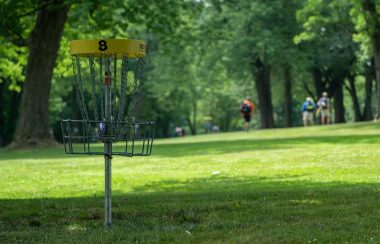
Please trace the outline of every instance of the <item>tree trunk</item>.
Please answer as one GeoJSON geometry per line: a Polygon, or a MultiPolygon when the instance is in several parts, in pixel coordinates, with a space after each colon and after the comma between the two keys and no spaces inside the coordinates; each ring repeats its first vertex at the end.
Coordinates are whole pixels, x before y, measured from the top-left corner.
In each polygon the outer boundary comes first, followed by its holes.
{"type": "MultiPolygon", "coordinates": [[[[373,48],[375,63],[375,70],[377,87],[380,87],[380,35],[375,35],[378,39],[374,41],[373,48]]],[[[380,115],[380,89],[376,89],[376,94],[377,98],[376,99],[377,103],[376,117],[377,119],[380,115]]]]}
{"type": "Polygon", "coordinates": [[[373,120],[372,105],[372,91],[373,81],[373,77],[372,72],[373,74],[373,70],[372,66],[365,65],[365,90],[365,104],[363,114],[363,119],[364,121],[368,121],[373,120]]]}
{"type": "Polygon", "coordinates": [[[258,99],[259,103],[258,106],[260,111],[261,123],[261,128],[274,128],[273,112],[273,108],[271,96],[270,72],[270,67],[266,64],[262,63],[260,59],[257,59],[254,64],[253,73],[255,78],[255,82],[258,99]]]}
{"type": "Polygon", "coordinates": [[[143,108],[143,95],[141,92],[137,94],[135,99],[136,99],[135,117],[136,122],[137,121],[141,121],[142,114],[143,108]]]}
{"type": "Polygon", "coordinates": [[[290,68],[291,67],[287,66],[284,71],[284,102],[285,122],[285,127],[291,127],[292,125],[292,104],[291,81],[291,77],[290,68]]]}
{"type": "Polygon", "coordinates": [[[193,103],[193,113],[192,120],[189,116],[185,118],[187,119],[186,120],[189,126],[191,134],[194,135],[196,135],[196,123],[197,109],[197,105],[195,100],[193,103]]]}
{"type": "Polygon", "coordinates": [[[0,146],[5,146],[9,144],[13,138],[17,120],[18,114],[18,110],[13,108],[17,108],[19,106],[21,98],[21,94],[15,91],[8,90],[7,86],[10,84],[6,81],[0,83],[0,146]]]}
{"type": "MultiPolygon", "coordinates": [[[[171,126],[170,120],[171,122],[173,119],[170,114],[165,114],[163,111],[156,119],[156,124],[160,125],[158,126],[160,127],[156,127],[156,137],[162,137],[167,138],[165,137],[170,137],[174,131],[174,127],[173,129],[171,126]]],[[[162,112],[159,110],[158,110],[158,111],[162,112]]]]}
{"type": "Polygon", "coordinates": [[[80,120],[82,119],[81,114],[79,107],[80,106],[78,102],[77,92],[76,89],[75,85],[72,85],[71,92],[71,118],[75,119],[80,120]]]}
{"type": "MultiPolygon", "coordinates": [[[[372,30],[371,37],[372,46],[374,59],[375,67],[376,87],[380,87],[380,22],[378,18],[378,15],[375,1],[368,0],[364,0],[363,2],[362,0],[362,8],[366,13],[367,11],[369,15],[367,19],[367,28],[371,30],[372,30]]],[[[376,118],[380,118],[380,89],[377,89],[376,92],[377,97],[376,99],[377,109],[376,114],[376,118]]]]}
{"type": "MultiPolygon", "coordinates": [[[[67,17],[69,7],[63,4],[63,0],[52,0],[49,5],[39,10],[34,28],[29,37],[29,52],[28,61],[26,69],[26,76],[22,94],[19,119],[16,131],[16,137],[11,146],[15,148],[33,146],[48,145],[54,142],[53,135],[48,123],[48,106],[52,75],[57,55],[62,34],[67,17]]],[[[48,0],[40,0],[41,5],[48,0]]]]}
{"type": "MultiPolygon", "coordinates": [[[[16,128],[17,120],[19,115],[19,111],[16,109],[10,109],[9,113],[9,117],[8,121],[7,131],[6,136],[7,134],[7,139],[6,144],[12,143],[10,142],[12,141],[16,128]]],[[[16,108],[18,108],[20,104],[21,100],[21,93],[14,91],[12,93],[11,102],[10,104],[16,108]]]]}
{"type": "Polygon", "coordinates": [[[312,96],[314,100],[318,100],[318,98],[322,96],[322,94],[326,89],[325,85],[322,79],[322,75],[321,71],[317,68],[313,68],[312,71],[313,80],[316,93],[316,97],[312,96]]]}
{"type": "Polygon", "coordinates": [[[186,120],[190,129],[191,134],[194,135],[195,135],[195,129],[191,119],[189,118],[191,117],[186,117],[186,120]]]}
{"type": "Polygon", "coordinates": [[[192,135],[196,135],[197,128],[196,124],[197,112],[197,104],[195,100],[193,103],[193,126],[192,135]]]}
{"type": "Polygon", "coordinates": [[[338,78],[333,82],[336,82],[336,87],[335,91],[333,95],[334,102],[335,118],[335,123],[345,123],[345,110],[343,100],[343,80],[342,78],[338,78]]]}
{"type": "Polygon", "coordinates": [[[225,111],[226,111],[225,116],[223,121],[224,125],[224,126],[219,129],[226,131],[230,131],[231,123],[231,119],[233,116],[231,112],[232,111],[227,108],[225,111]]]}
{"type": "Polygon", "coordinates": [[[354,115],[354,121],[357,122],[362,120],[361,117],[361,111],[359,101],[357,94],[355,83],[355,77],[351,75],[348,77],[349,87],[348,85],[348,90],[351,96],[353,105],[354,115]]]}
{"type": "Polygon", "coordinates": [[[0,146],[4,146],[6,144],[5,131],[5,119],[4,117],[5,111],[4,111],[6,107],[4,96],[5,90],[5,84],[4,82],[0,82],[0,146]]]}

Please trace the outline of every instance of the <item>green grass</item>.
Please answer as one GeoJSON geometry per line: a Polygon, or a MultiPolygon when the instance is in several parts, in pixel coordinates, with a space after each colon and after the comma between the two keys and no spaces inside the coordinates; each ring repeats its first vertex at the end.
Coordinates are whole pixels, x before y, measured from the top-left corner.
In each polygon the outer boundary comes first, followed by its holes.
{"type": "Polygon", "coordinates": [[[10,151],[0,150],[0,242],[93,243],[116,242],[150,243],[154,242],[179,243],[340,243],[380,243],[380,124],[368,123],[307,128],[281,129],[219,134],[215,135],[157,140],[151,157],[139,158],[115,157],[113,161],[113,228],[107,232],[103,227],[103,215],[104,159],[100,156],[75,156],[65,155],[62,147],[36,150],[10,151]]]}

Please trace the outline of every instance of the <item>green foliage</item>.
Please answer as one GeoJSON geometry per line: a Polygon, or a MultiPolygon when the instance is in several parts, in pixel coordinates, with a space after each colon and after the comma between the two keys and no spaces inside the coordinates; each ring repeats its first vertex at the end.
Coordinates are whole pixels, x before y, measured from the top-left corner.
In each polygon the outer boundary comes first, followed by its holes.
{"type": "Polygon", "coordinates": [[[303,23],[303,32],[298,35],[294,38],[295,43],[300,44],[301,42],[314,41],[313,46],[318,46],[318,50],[314,58],[315,65],[338,72],[343,69],[351,69],[355,59],[354,55],[357,49],[356,44],[352,41],[352,36],[354,33],[354,27],[349,13],[352,6],[351,6],[349,1],[330,1],[327,3],[323,0],[319,0],[317,1],[308,1],[304,8],[298,11],[297,14],[298,21],[303,23]]]}
{"type": "Polygon", "coordinates": [[[33,24],[33,16],[36,11],[43,6],[37,4],[34,0],[17,1],[7,0],[3,0],[0,4],[1,4],[0,13],[0,36],[6,40],[20,46],[27,46],[26,40],[33,24]]]}
{"type": "Polygon", "coordinates": [[[369,22],[369,14],[364,12],[361,5],[363,1],[353,1],[352,7],[350,11],[350,15],[355,26],[356,33],[353,34],[353,40],[359,44],[360,48],[356,55],[362,63],[367,62],[372,59],[373,55],[372,45],[372,41],[371,36],[374,31],[374,25],[369,22]]]}
{"type": "Polygon", "coordinates": [[[8,89],[12,91],[21,92],[21,86],[20,82],[24,81],[24,70],[26,63],[26,55],[27,51],[26,48],[22,47],[15,46],[15,45],[6,41],[0,37],[0,55],[2,58],[0,64],[0,83],[8,82],[8,89]]]}

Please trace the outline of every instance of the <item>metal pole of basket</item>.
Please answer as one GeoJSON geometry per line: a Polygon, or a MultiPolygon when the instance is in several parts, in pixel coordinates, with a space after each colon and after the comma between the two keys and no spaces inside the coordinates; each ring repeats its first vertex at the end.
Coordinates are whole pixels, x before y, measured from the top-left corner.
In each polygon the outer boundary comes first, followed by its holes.
{"type": "Polygon", "coordinates": [[[105,89],[105,116],[106,134],[104,144],[105,169],[105,222],[104,224],[107,228],[111,227],[112,221],[111,195],[111,186],[112,180],[111,176],[112,164],[112,118],[111,114],[112,108],[111,82],[111,78],[108,60],[108,56],[105,60],[106,64],[106,71],[104,81],[105,89]]]}

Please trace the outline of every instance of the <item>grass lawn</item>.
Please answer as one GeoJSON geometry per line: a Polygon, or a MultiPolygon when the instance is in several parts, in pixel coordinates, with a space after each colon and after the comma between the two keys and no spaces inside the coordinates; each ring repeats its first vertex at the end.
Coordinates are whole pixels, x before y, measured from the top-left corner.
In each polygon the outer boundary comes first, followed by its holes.
{"type": "Polygon", "coordinates": [[[107,232],[103,227],[104,160],[102,156],[72,156],[64,154],[63,147],[35,150],[16,151],[0,150],[0,242],[43,242],[88,243],[119,242],[148,243],[156,242],[177,243],[335,243],[380,243],[380,124],[369,123],[307,128],[281,129],[231,133],[203,136],[157,140],[151,157],[139,158],[115,157],[113,161],[113,228],[107,232]]]}

